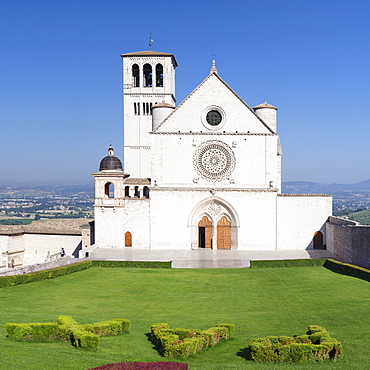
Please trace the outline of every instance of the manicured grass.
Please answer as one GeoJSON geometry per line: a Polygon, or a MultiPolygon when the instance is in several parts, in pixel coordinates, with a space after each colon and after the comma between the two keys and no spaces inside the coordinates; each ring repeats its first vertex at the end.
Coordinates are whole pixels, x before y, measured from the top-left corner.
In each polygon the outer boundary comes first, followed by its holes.
{"type": "Polygon", "coordinates": [[[188,363],[191,370],[265,369],[370,369],[370,282],[334,273],[322,267],[288,267],[275,269],[270,268],[248,269],[141,269],[125,268],[119,269],[93,268],[58,278],[0,289],[0,369],[38,370],[43,369],[83,370],[109,363],[131,361],[168,361],[159,355],[145,334],[149,332],[151,323],[166,322],[172,327],[180,327],[205,329],[219,323],[228,322],[236,325],[233,339],[218,344],[182,361],[188,363]],[[345,357],[337,363],[311,363],[294,365],[253,363],[242,356],[252,339],[269,335],[291,335],[303,333],[311,323],[324,326],[332,336],[343,343],[345,357]],[[29,343],[12,341],[6,338],[5,322],[46,322],[55,321],[57,315],[70,315],[81,324],[126,317],[132,323],[130,333],[114,337],[103,337],[98,351],[88,351],[72,347],[69,343],[58,342],[44,343],[29,343]]]}

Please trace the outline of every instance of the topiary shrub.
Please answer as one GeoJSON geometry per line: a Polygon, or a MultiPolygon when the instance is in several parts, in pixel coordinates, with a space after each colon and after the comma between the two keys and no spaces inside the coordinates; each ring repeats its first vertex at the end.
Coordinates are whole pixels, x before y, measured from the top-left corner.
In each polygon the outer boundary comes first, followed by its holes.
{"type": "Polygon", "coordinates": [[[59,315],[56,323],[36,323],[20,324],[6,323],[7,336],[12,339],[16,340],[33,341],[58,340],[70,341],[73,346],[94,350],[98,349],[100,341],[100,336],[108,336],[117,335],[128,331],[130,327],[130,321],[126,319],[116,319],[109,321],[104,321],[97,323],[84,325],[80,325],[70,316],[59,315]]]}
{"type": "Polygon", "coordinates": [[[324,361],[331,360],[336,361],[342,357],[342,346],[340,342],[330,337],[329,333],[323,327],[315,325],[309,325],[306,335],[296,336],[291,337],[285,336],[270,336],[263,338],[254,339],[249,346],[251,357],[254,361],[276,363],[274,362],[294,363],[306,361],[324,361]]]}
{"type": "Polygon", "coordinates": [[[185,329],[181,328],[175,329],[171,329],[167,323],[160,323],[151,325],[151,336],[152,340],[160,349],[162,356],[169,357],[183,358],[195,354],[205,348],[213,346],[218,343],[222,339],[230,339],[235,327],[233,324],[219,324],[216,326],[203,331],[196,329],[185,329]]]}
{"type": "Polygon", "coordinates": [[[98,349],[100,341],[100,337],[97,335],[93,333],[87,331],[80,326],[75,326],[71,331],[71,337],[70,335],[71,344],[76,347],[80,347],[84,349],[90,349],[94,350],[98,349]]]}
{"type": "Polygon", "coordinates": [[[89,324],[83,325],[82,326],[85,330],[95,334],[99,336],[112,336],[120,334],[129,330],[130,326],[130,322],[129,320],[121,319],[117,319],[115,320],[98,322],[98,323],[89,324]]]}
{"type": "Polygon", "coordinates": [[[32,323],[28,324],[6,323],[6,330],[9,337],[16,340],[35,341],[52,341],[58,339],[59,335],[59,329],[57,323],[32,323]]]}

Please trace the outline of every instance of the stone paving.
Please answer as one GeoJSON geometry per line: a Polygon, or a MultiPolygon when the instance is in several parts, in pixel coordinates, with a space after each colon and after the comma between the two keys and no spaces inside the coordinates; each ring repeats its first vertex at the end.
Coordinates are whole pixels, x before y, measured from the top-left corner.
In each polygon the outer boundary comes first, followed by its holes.
{"type": "Polygon", "coordinates": [[[208,250],[204,249],[194,250],[181,250],[177,251],[171,250],[157,250],[129,249],[97,248],[91,252],[88,259],[101,260],[149,261],[172,261],[172,268],[245,268],[250,267],[250,260],[274,260],[297,259],[324,258],[334,258],[327,250],[289,250],[267,251],[249,251],[227,250],[208,250]]]}

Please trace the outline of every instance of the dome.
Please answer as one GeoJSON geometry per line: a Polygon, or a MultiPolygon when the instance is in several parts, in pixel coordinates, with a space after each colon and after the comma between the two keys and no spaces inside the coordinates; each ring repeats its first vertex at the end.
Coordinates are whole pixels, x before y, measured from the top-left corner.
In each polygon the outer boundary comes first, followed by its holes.
{"type": "Polygon", "coordinates": [[[278,110],[278,108],[270,104],[268,104],[265,100],[265,102],[261,104],[254,107],[253,108],[254,110],[264,108],[266,108],[278,110]]]}
{"type": "Polygon", "coordinates": [[[100,171],[109,170],[123,170],[122,168],[122,164],[120,160],[120,159],[114,156],[114,151],[111,145],[110,146],[108,150],[108,156],[105,157],[101,160],[99,169],[100,171]]]}

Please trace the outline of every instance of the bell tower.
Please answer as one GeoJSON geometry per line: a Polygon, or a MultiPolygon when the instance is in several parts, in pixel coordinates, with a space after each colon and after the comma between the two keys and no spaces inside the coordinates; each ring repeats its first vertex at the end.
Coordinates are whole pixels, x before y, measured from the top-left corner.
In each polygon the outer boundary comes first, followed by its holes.
{"type": "Polygon", "coordinates": [[[152,130],[152,105],[163,102],[174,107],[176,101],[175,96],[175,70],[177,63],[173,54],[158,52],[151,50],[124,54],[121,55],[123,62],[123,98],[124,120],[124,168],[134,178],[151,178],[151,148],[150,133],[152,130]]]}

